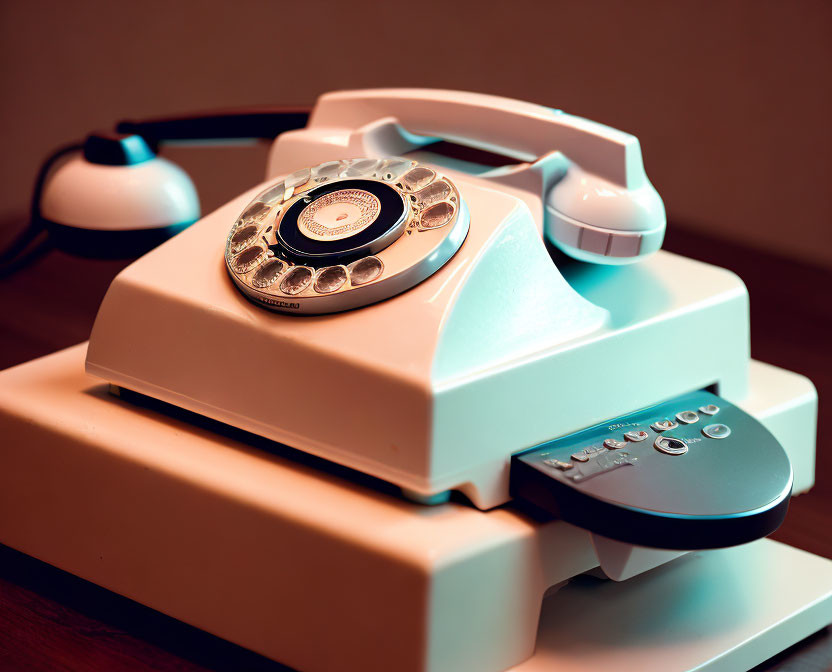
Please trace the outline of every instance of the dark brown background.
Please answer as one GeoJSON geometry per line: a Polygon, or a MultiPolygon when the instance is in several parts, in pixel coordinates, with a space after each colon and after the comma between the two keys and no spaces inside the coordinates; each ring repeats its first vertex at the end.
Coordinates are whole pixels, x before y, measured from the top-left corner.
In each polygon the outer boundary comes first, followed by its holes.
{"type": "MultiPolygon", "coordinates": [[[[141,2],[0,0],[0,225],[24,210],[36,166],[50,148],[122,118],[238,104],[311,103],[319,93],[333,89],[379,86],[435,86],[493,93],[548,104],[631,132],[641,138],[647,170],[676,222],[716,235],[832,267],[832,124],[832,3],[824,0],[691,2],[565,2],[518,0],[507,2],[354,1],[146,0],[141,2]]],[[[206,210],[217,206],[262,176],[258,150],[227,152],[214,148],[171,152],[197,178],[206,210]]]]}

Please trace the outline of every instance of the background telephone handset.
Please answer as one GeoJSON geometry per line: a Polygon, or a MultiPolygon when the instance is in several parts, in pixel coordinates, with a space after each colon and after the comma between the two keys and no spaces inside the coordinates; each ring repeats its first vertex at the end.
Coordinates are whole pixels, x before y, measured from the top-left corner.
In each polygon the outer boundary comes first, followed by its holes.
{"type": "Polygon", "coordinates": [[[793,479],[790,461],[781,445],[759,421],[726,400],[703,390],[612,420],[516,454],[512,459],[511,478],[512,496],[603,536],[640,546],[684,550],[715,548],[741,544],[770,534],[781,524],[787,511],[793,479]]]}

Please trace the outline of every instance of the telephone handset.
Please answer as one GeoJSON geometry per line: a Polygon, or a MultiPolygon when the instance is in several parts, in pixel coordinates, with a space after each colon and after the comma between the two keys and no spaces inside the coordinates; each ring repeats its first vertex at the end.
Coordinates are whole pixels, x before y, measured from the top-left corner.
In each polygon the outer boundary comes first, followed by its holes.
{"type": "MultiPolygon", "coordinates": [[[[566,253],[585,261],[612,264],[638,261],[660,248],[666,225],[665,210],[661,199],[645,174],[639,142],[635,136],[595,122],[542,106],[496,96],[465,92],[424,89],[378,89],[371,90],[335,92],[322,96],[314,108],[308,125],[309,129],[361,129],[385,118],[392,118],[409,134],[437,138],[517,157],[546,172],[541,188],[545,204],[544,223],[546,235],[566,253]]],[[[273,148],[273,164],[282,145],[282,141],[273,148]]]]}

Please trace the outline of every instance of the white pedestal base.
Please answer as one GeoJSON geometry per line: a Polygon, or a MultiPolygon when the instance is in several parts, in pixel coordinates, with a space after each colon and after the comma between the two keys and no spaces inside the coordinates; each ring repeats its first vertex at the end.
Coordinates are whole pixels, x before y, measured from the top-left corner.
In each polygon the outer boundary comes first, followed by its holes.
{"type": "Polygon", "coordinates": [[[618,672],[668,672],[700,670],[735,672],[749,669],[830,623],[832,616],[832,562],[767,539],[749,544],[729,549],[690,554],[670,564],[621,583],[581,577],[544,601],[534,657],[512,669],[516,672],[587,672],[591,670],[614,670],[618,672]]]}
{"type": "MultiPolygon", "coordinates": [[[[832,621],[832,566],[830,562],[766,540],[730,550],[691,555],[621,583],[576,581],[550,596],[540,608],[546,589],[601,566],[623,579],[666,559],[659,554],[594,543],[589,533],[559,521],[538,523],[507,507],[485,512],[455,501],[430,508],[405,501],[394,488],[246,434],[178,413],[168,414],[131,405],[108,394],[106,384],[83,373],[84,344],[0,373],[0,542],[214,634],[305,671],[372,670],[518,670],[683,669],[749,667],[832,621]]],[[[812,433],[788,430],[813,422],[816,398],[808,380],[771,367],[753,365],[748,409],[771,427],[793,459],[797,490],[812,485],[812,433]]]]}

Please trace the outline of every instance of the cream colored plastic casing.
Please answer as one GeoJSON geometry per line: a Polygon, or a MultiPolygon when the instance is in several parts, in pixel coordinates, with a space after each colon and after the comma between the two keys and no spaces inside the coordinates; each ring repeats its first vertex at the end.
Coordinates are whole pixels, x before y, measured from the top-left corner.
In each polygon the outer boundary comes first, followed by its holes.
{"type": "Polygon", "coordinates": [[[101,306],[92,335],[87,362],[87,371],[112,382],[355,468],[427,496],[459,487],[482,509],[507,501],[509,458],[516,451],[687,391],[716,383],[727,398],[742,398],[746,389],[748,360],[747,294],[741,282],[731,273],[663,252],[638,266],[571,268],[570,278],[583,296],[568,283],[545,250],[533,217],[523,201],[474,178],[454,178],[471,210],[471,230],[460,251],[437,273],[406,293],[372,306],[317,318],[274,314],[247,301],[224,272],[222,252],[228,227],[256,189],[226,205],[124,270],[113,282],[101,306]]]}
{"type": "MultiPolygon", "coordinates": [[[[442,168],[455,182],[470,212],[470,231],[459,252],[433,276],[407,292],[369,307],[315,318],[273,314],[246,301],[223,270],[223,245],[231,224],[264,183],[232,201],[124,270],[113,282],[99,311],[88,350],[87,371],[115,384],[160,399],[395,483],[413,495],[429,499],[460,489],[481,509],[507,502],[510,455],[538,443],[698,388],[714,385],[729,400],[745,397],[749,362],[747,295],[741,280],[729,272],[662,252],[637,265],[616,267],[553,262],[541,236],[548,162],[541,161],[477,177],[442,168]]],[[[338,128],[315,112],[309,128],[280,136],[271,155],[269,180],[326,160],[397,155],[422,145],[390,117],[359,127],[338,128]]]]}

